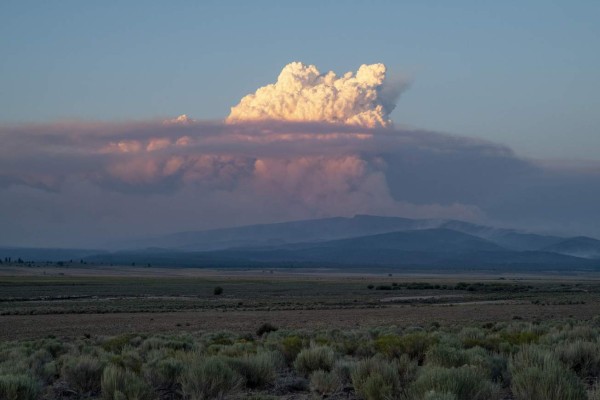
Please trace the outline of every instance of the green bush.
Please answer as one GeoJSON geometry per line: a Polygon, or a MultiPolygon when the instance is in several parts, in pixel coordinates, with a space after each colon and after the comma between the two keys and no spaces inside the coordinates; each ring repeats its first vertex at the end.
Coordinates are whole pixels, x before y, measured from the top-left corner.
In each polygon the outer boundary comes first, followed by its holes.
{"type": "Polygon", "coordinates": [[[465,350],[443,344],[436,344],[427,351],[425,359],[427,365],[434,365],[447,368],[454,367],[459,367],[468,364],[469,360],[465,350]]]}
{"type": "Polygon", "coordinates": [[[456,400],[456,396],[454,395],[455,394],[443,392],[445,393],[439,392],[434,391],[436,390],[431,390],[424,394],[423,400],[456,400]]]}
{"type": "Polygon", "coordinates": [[[356,392],[367,400],[377,400],[390,399],[400,395],[401,391],[401,384],[398,369],[395,365],[379,357],[375,357],[357,362],[352,369],[351,374],[351,378],[353,386],[356,392]]]}
{"type": "Polygon", "coordinates": [[[578,378],[575,373],[562,364],[556,355],[548,350],[532,346],[524,346],[511,360],[509,367],[511,375],[511,389],[516,399],[521,400],[583,400],[587,399],[584,385],[578,378]]]}
{"type": "Polygon", "coordinates": [[[159,336],[157,337],[152,337],[148,338],[142,343],[140,347],[143,353],[153,350],[167,349],[170,350],[189,350],[193,349],[194,345],[194,339],[188,336],[164,337],[159,336]]]}
{"type": "Polygon", "coordinates": [[[109,360],[112,364],[119,366],[125,369],[131,370],[137,373],[140,373],[143,362],[137,349],[127,348],[126,346],[121,352],[121,354],[111,356],[109,360]]]}
{"type": "Polygon", "coordinates": [[[408,384],[414,380],[417,374],[418,368],[417,362],[410,359],[407,354],[400,357],[400,358],[393,361],[392,365],[396,370],[402,387],[408,386],[408,384]]]}
{"type": "Polygon", "coordinates": [[[36,372],[36,373],[44,382],[49,383],[53,381],[59,377],[59,373],[56,361],[52,361],[43,365],[42,369],[36,372]]]}
{"type": "Polygon", "coordinates": [[[218,286],[213,289],[213,294],[216,295],[221,295],[223,292],[223,288],[219,286],[218,286]]]}
{"type": "Polygon", "coordinates": [[[102,393],[102,398],[106,400],[152,400],[156,398],[152,390],[143,379],[131,371],[122,368],[118,366],[111,365],[106,367],[102,375],[101,383],[102,393]]]}
{"type": "Polygon", "coordinates": [[[318,370],[313,372],[310,376],[310,387],[311,391],[318,394],[322,396],[328,396],[332,395],[338,391],[341,387],[341,383],[337,375],[333,372],[329,372],[321,370],[318,370]]]}
{"type": "Polygon", "coordinates": [[[299,373],[308,376],[311,372],[319,370],[330,371],[334,365],[336,357],[334,352],[330,347],[324,346],[316,346],[304,349],[298,354],[294,363],[294,368],[299,373]]]}
{"type": "Polygon", "coordinates": [[[337,377],[341,384],[347,384],[351,383],[351,376],[352,370],[355,364],[355,361],[339,360],[335,362],[332,371],[337,377]]]}
{"type": "Polygon", "coordinates": [[[463,348],[469,348],[480,347],[490,351],[498,351],[503,340],[498,334],[494,334],[488,335],[483,329],[476,327],[464,327],[458,335],[463,348]]]}
{"type": "Polygon", "coordinates": [[[555,352],[560,360],[564,363],[579,376],[582,378],[596,378],[600,376],[600,344],[596,342],[588,342],[580,340],[576,340],[575,342],[565,343],[555,348],[555,352]]]}
{"type": "Polygon", "coordinates": [[[178,382],[184,368],[184,364],[181,360],[170,357],[151,361],[142,368],[145,379],[149,382],[151,386],[158,390],[167,391],[175,391],[178,385],[178,382]]]}
{"type": "Polygon", "coordinates": [[[28,358],[28,366],[29,372],[39,377],[45,381],[49,381],[53,380],[55,373],[49,373],[50,369],[46,369],[46,364],[53,362],[53,357],[51,353],[44,349],[39,349],[31,354],[28,358]]]}
{"type": "Polygon", "coordinates": [[[267,333],[276,331],[279,329],[273,325],[269,323],[264,323],[257,329],[256,334],[259,337],[267,333]]]}
{"type": "Polygon", "coordinates": [[[80,393],[85,393],[98,391],[100,388],[102,374],[105,364],[98,359],[87,355],[82,356],[67,356],[63,358],[63,364],[61,370],[61,375],[70,388],[74,389],[80,393]]]}
{"type": "Polygon", "coordinates": [[[54,338],[44,339],[38,347],[47,351],[55,358],[65,353],[66,351],[66,344],[61,342],[54,338]]]}
{"type": "Polygon", "coordinates": [[[195,356],[190,358],[189,362],[184,370],[180,379],[182,393],[184,397],[190,400],[224,399],[237,393],[242,385],[243,378],[236,372],[220,357],[211,357],[203,358],[195,356]]]}
{"type": "Polygon", "coordinates": [[[17,375],[7,374],[5,375],[0,375],[0,399],[5,400],[33,400],[37,399],[39,392],[39,386],[35,379],[29,375],[17,375]]]}
{"type": "Polygon", "coordinates": [[[288,363],[293,362],[302,349],[303,345],[302,339],[298,336],[288,336],[283,338],[280,343],[281,352],[285,358],[288,363]]]}
{"type": "Polygon", "coordinates": [[[277,376],[277,372],[285,363],[282,356],[279,352],[263,352],[252,355],[248,355],[242,358],[233,358],[228,360],[228,364],[239,374],[244,378],[245,385],[250,388],[257,388],[264,387],[274,382],[277,376]]]}
{"type": "Polygon", "coordinates": [[[596,382],[593,386],[588,392],[588,400],[600,400],[600,381],[596,381],[596,382]]]}
{"type": "Polygon", "coordinates": [[[465,366],[458,368],[445,368],[433,366],[428,366],[423,369],[414,383],[411,388],[412,394],[420,398],[430,391],[454,395],[457,400],[492,400],[499,398],[499,389],[496,385],[489,381],[484,373],[476,368],[469,366],[465,366]]]}
{"type": "Polygon", "coordinates": [[[517,332],[505,333],[501,335],[501,339],[504,341],[514,345],[519,345],[537,343],[539,340],[540,336],[538,333],[529,331],[521,331],[517,332]]]}
{"type": "Polygon", "coordinates": [[[105,339],[102,344],[103,349],[108,352],[117,353],[117,354],[121,352],[125,346],[131,345],[131,342],[139,336],[135,334],[124,334],[122,335],[116,336],[105,339]]]}
{"type": "Polygon", "coordinates": [[[424,361],[425,354],[431,345],[435,342],[434,338],[422,332],[415,332],[403,336],[391,335],[387,335],[381,336],[375,340],[375,350],[389,358],[397,358],[406,353],[410,358],[415,359],[420,363],[424,361]]]}

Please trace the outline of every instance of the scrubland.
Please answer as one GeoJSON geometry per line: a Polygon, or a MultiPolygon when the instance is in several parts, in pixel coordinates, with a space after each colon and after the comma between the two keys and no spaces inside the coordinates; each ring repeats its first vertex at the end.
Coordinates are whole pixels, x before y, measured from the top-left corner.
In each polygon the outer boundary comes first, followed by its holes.
{"type": "Polygon", "coordinates": [[[383,399],[414,400],[600,399],[600,282],[590,277],[539,277],[391,276],[387,273],[360,276],[290,275],[280,276],[267,270],[263,276],[225,273],[206,276],[109,276],[93,274],[21,274],[0,277],[0,399],[101,399],[106,400],[181,399],[383,399]]]}
{"type": "Polygon", "coordinates": [[[0,399],[78,399],[82,398],[113,399],[307,399],[312,398],[355,399],[444,399],[467,400],[472,399],[579,400],[600,398],[600,318],[587,321],[568,320],[537,323],[515,321],[458,327],[442,327],[434,321],[426,326],[397,327],[393,326],[364,329],[296,330],[280,329],[274,324],[263,324],[253,333],[214,332],[174,334],[127,334],[115,336],[86,336],[63,339],[52,337],[34,340],[6,341],[0,345],[0,399]]]}

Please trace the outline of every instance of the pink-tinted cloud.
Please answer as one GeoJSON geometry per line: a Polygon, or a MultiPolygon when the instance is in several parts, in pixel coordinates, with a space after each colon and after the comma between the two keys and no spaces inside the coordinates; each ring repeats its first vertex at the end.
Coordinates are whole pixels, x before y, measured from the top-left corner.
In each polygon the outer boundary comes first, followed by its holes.
{"type": "Polygon", "coordinates": [[[32,231],[43,226],[49,235],[40,234],[40,244],[68,244],[77,239],[92,239],[264,222],[365,213],[425,218],[451,218],[512,223],[526,220],[528,225],[555,228],[567,220],[581,232],[593,233],[587,214],[596,211],[600,198],[600,169],[587,165],[585,169],[538,163],[519,158],[507,147],[483,141],[431,132],[398,128],[372,128],[316,122],[255,121],[232,124],[207,121],[188,121],[184,124],[157,121],[129,123],[77,123],[0,127],[0,210],[0,223],[10,228],[0,235],[0,242],[17,244],[26,242],[32,231]]]}

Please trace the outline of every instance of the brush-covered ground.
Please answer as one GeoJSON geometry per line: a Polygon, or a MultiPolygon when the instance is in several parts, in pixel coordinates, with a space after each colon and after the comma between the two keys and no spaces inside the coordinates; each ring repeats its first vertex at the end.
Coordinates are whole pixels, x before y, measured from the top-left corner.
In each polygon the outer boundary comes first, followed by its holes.
{"type": "Polygon", "coordinates": [[[170,334],[127,334],[116,336],[87,336],[65,339],[53,338],[2,342],[0,346],[0,399],[108,399],[112,400],[173,399],[339,399],[490,400],[499,399],[544,400],[573,400],[600,399],[600,318],[589,321],[566,320],[535,323],[516,321],[457,327],[442,327],[434,322],[424,326],[359,329],[298,330],[280,329],[270,324],[263,324],[253,333],[222,332],[170,334]]]}
{"type": "Polygon", "coordinates": [[[0,270],[0,399],[298,399],[521,399],[600,399],[600,281],[596,275],[485,275],[479,274],[411,275],[386,272],[293,271],[285,270],[213,271],[196,269],[39,267],[6,266],[0,270]]]}

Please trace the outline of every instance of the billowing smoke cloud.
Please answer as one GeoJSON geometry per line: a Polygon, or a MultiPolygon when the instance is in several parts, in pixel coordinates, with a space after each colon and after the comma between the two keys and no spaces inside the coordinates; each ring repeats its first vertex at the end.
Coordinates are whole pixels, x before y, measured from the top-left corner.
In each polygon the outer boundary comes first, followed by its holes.
{"type": "Polygon", "coordinates": [[[276,84],[267,86],[244,98],[225,122],[198,121],[184,115],[170,120],[129,123],[82,123],[0,126],[0,244],[33,245],[75,245],[98,246],[108,239],[246,224],[334,216],[349,216],[360,213],[425,218],[451,218],[557,230],[566,226],[570,232],[600,235],[597,224],[588,216],[597,215],[600,202],[600,163],[589,163],[583,167],[534,162],[517,157],[507,146],[458,136],[393,127],[388,119],[398,88],[385,87],[385,67],[380,64],[361,67],[356,75],[348,74],[338,78],[331,72],[322,76],[314,66],[293,63],[284,68],[276,84]]]}
{"type": "Polygon", "coordinates": [[[356,74],[349,72],[339,77],[332,71],[322,75],[315,66],[294,62],[284,67],[275,83],[260,88],[254,93],[246,96],[232,109],[227,122],[271,120],[304,121],[314,121],[358,125],[366,127],[385,127],[391,124],[389,114],[396,107],[394,103],[401,90],[401,85],[390,86],[386,81],[386,67],[382,64],[362,65],[356,74]]]}
{"type": "Polygon", "coordinates": [[[393,128],[368,129],[360,126],[277,121],[226,123],[187,120],[183,123],[60,124],[0,128],[0,226],[0,243],[48,245],[97,245],[99,239],[245,224],[362,213],[427,218],[453,218],[479,221],[494,220],[509,224],[522,220],[534,227],[556,220],[555,228],[567,220],[578,233],[593,232],[588,213],[596,211],[600,196],[600,167],[586,165],[585,170],[537,164],[517,157],[506,147],[492,143],[431,132],[393,128]],[[586,196],[570,196],[578,191],[586,196]]]}

